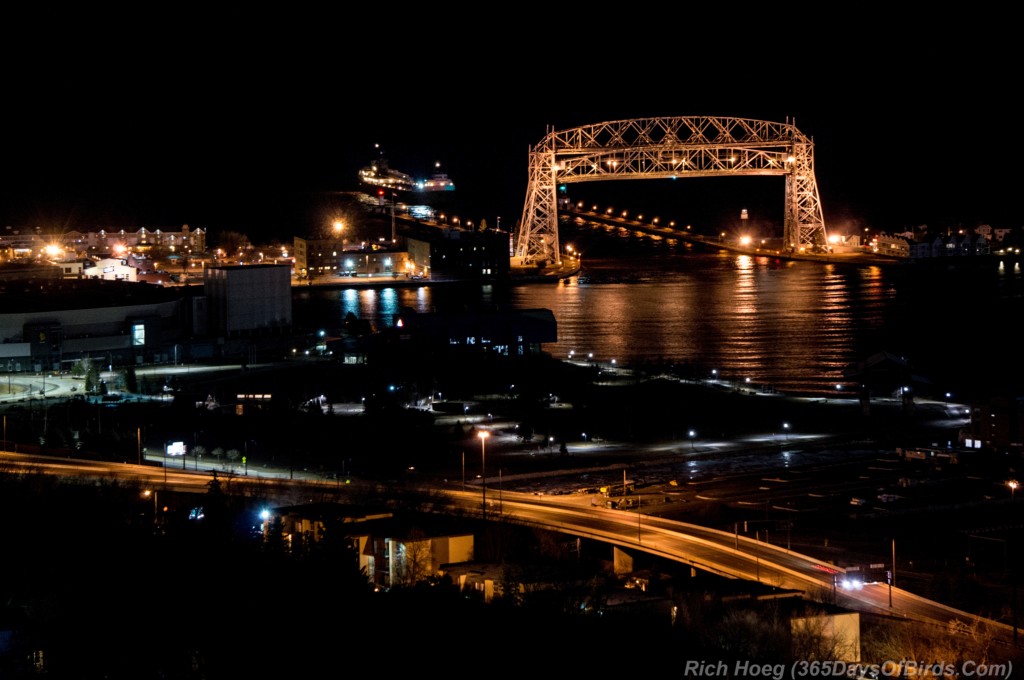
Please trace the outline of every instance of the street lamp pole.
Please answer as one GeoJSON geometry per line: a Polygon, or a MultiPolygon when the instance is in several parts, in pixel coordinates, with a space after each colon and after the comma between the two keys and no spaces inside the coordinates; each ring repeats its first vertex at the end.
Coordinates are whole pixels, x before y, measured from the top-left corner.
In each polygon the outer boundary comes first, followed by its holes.
{"type": "Polygon", "coordinates": [[[896,584],[896,539],[893,539],[893,581],[892,585],[895,586],[896,584]]]}
{"type": "Polygon", "coordinates": [[[637,524],[638,534],[638,543],[642,543],[641,534],[641,497],[638,491],[637,498],[637,518],[638,520],[637,524]]]}
{"type": "Polygon", "coordinates": [[[895,559],[895,539],[892,539],[892,554],[891,558],[892,562],[888,580],[888,592],[889,608],[893,607],[892,591],[895,581],[895,570],[896,566],[895,559]]]}
{"type": "Polygon", "coordinates": [[[483,519],[486,520],[486,512],[487,508],[486,499],[486,481],[485,458],[485,442],[490,433],[486,430],[482,430],[478,433],[481,443],[481,467],[482,497],[482,509],[483,519]]]}
{"type": "Polygon", "coordinates": [[[755,553],[756,575],[756,581],[760,584],[760,574],[759,553],[758,544],[760,540],[759,531],[755,531],[755,544],[754,549],[755,553]]]}
{"type": "Polygon", "coordinates": [[[396,195],[393,191],[392,195],[391,208],[391,241],[393,245],[396,241],[395,212],[395,207],[396,195]]]}
{"type": "MultiPolygon", "coordinates": [[[[1016,647],[1018,640],[1017,600],[1017,580],[1013,569],[1009,570],[1012,588],[1012,596],[1011,605],[1013,632],[1013,642],[1016,647]]],[[[1011,507],[1015,500],[1015,492],[1020,483],[1016,480],[1011,478],[1007,483],[1011,491],[1011,507]]],[[[1008,551],[1011,560],[1013,558],[1013,551],[1008,551]]]]}
{"type": "Polygon", "coordinates": [[[159,507],[158,496],[158,490],[146,490],[142,493],[144,497],[153,497],[153,524],[156,525],[158,524],[158,511],[159,507]]]}

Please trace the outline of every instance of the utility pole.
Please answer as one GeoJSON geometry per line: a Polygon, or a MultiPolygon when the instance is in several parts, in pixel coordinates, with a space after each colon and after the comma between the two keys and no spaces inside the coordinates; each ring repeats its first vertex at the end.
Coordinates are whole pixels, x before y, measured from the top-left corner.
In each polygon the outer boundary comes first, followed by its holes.
{"type": "Polygon", "coordinates": [[[892,585],[895,586],[896,584],[896,557],[895,540],[893,537],[892,542],[892,585]]]}
{"type": "Polygon", "coordinates": [[[396,194],[393,191],[392,195],[391,208],[391,240],[392,246],[396,241],[395,211],[396,194]]]}

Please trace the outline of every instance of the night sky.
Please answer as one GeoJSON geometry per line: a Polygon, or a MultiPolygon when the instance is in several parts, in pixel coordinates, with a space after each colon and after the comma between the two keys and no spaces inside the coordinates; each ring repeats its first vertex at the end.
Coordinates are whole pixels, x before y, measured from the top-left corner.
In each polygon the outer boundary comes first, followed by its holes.
{"type": "MultiPolygon", "coordinates": [[[[439,160],[469,202],[467,220],[502,215],[506,228],[519,218],[525,193],[528,149],[551,126],[562,128],[627,118],[663,116],[727,116],[783,121],[789,116],[815,143],[817,178],[827,222],[860,224],[891,232],[923,224],[940,228],[985,224],[1019,228],[1024,220],[1015,165],[1022,152],[1017,101],[1019,59],[998,33],[1006,23],[995,17],[958,19],[964,27],[983,22],[987,32],[954,40],[938,28],[906,34],[856,18],[846,26],[853,38],[826,36],[753,39],[744,28],[718,29],[643,40],[611,22],[600,35],[558,32],[548,49],[536,49],[513,31],[530,23],[522,16],[506,25],[511,37],[496,41],[489,27],[462,39],[367,29],[351,22],[330,42],[323,27],[308,35],[292,33],[287,49],[267,33],[239,31],[230,39],[214,30],[123,36],[77,34],[71,43],[51,38],[46,48],[61,53],[59,64],[38,58],[40,46],[5,47],[5,102],[0,164],[0,226],[40,227],[53,233],[71,229],[196,226],[290,237],[318,218],[302,207],[311,195],[353,188],[356,171],[374,157],[379,143],[395,168],[423,177],[439,160]]],[[[742,184],[698,179],[678,207],[683,214],[715,196],[745,205],[742,184]]]]}

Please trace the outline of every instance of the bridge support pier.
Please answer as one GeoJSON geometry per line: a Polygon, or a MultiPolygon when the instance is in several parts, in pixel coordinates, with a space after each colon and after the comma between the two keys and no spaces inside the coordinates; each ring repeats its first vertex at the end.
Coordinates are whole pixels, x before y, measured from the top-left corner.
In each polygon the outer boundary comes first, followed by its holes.
{"type": "Polygon", "coordinates": [[[635,560],[634,555],[617,546],[612,546],[613,556],[613,571],[616,576],[621,576],[631,574],[635,569],[635,560]]]}

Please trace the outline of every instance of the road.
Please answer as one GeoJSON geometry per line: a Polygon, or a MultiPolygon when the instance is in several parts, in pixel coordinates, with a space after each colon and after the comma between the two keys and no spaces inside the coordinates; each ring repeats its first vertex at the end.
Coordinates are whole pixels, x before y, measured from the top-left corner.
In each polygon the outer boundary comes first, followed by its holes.
{"type": "MultiPolygon", "coordinates": [[[[932,624],[948,630],[957,625],[977,625],[987,627],[994,637],[1006,644],[1013,644],[1014,631],[1011,626],[979,617],[885,584],[871,583],[856,587],[844,587],[845,570],[828,564],[820,559],[739,535],[668,519],[590,506],[587,497],[537,496],[515,492],[502,492],[500,500],[493,500],[493,489],[488,505],[489,515],[502,521],[519,522],[569,534],[603,541],[630,550],[637,550],[669,559],[721,576],[749,580],[782,589],[802,591],[811,599],[830,600],[851,610],[880,614],[932,624]]],[[[448,492],[453,504],[463,512],[482,512],[480,493],[448,492]]]]}
{"type": "MultiPolygon", "coordinates": [[[[867,584],[858,588],[843,588],[845,571],[816,557],[727,532],[640,513],[630,513],[593,506],[589,496],[543,496],[511,491],[497,491],[492,488],[487,511],[491,521],[520,523],[613,544],[629,551],[642,551],[724,577],[750,580],[780,589],[801,591],[813,599],[830,599],[851,610],[889,615],[949,628],[955,622],[966,625],[982,624],[1009,645],[1014,638],[1012,627],[972,615],[883,584],[867,584]]],[[[4,468],[66,476],[113,479],[137,482],[142,489],[169,489],[181,492],[204,493],[214,476],[211,470],[194,470],[4,453],[0,457],[4,468]]],[[[335,482],[317,479],[313,475],[276,469],[247,475],[217,475],[225,484],[258,485],[267,498],[278,504],[288,504],[339,491],[335,482]]],[[[431,486],[420,490],[432,498],[434,512],[458,511],[468,515],[483,514],[482,497],[480,491],[440,490],[431,486]]]]}
{"type": "MultiPolygon", "coordinates": [[[[603,541],[630,550],[641,550],[729,578],[744,579],[820,597],[831,597],[839,604],[860,611],[879,613],[946,626],[954,621],[977,622],[976,617],[886,585],[868,584],[856,590],[839,587],[844,570],[818,558],[745,536],[637,512],[624,512],[594,506],[591,495],[535,495],[511,490],[530,483],[531,475],[506,475],[504,480],[509,487],[495,497],[494,487],[503,480],[490,476],[490,518],[518,522],[603,541]]],[[[295,504],[339,492],[338,483],[300,470],[214,465],[186,458],[166,460],[161,452],[144,454],[146,465],[2,454],[3,467],[70,476],[113,478],[133,481],[145,488],[204,493],[215,472],[225,484],[258,485],[262,494],[280,504],[295,504]]],[[[771,446],[783,453],[781,444],[794,447],[818,445],[826,438],[821,434],[788,432],[781,443],[779,432],[720,441],[701,439],[699,452],[693,440],[658,446],[642,452],[643,464],[652,468],[661,460],[678,464],[682,454],[721,454],[745,448],[771,446]]],[[[816,490],[813,483],[795,478],[787,479],[784,469],[767,477],[750,475],[754,488],[742,482],[742,475],[703,484],[702,492],[722,495],[717,502],[760,502],[768,487],[777,487],[772,503],[816,490]]],[[[69,376],[8,375],[8,383],[19,386],[7,399],[40,399],[39,390],[49,398],[80,394],[81,382],[69,376]]],[[[436,508],[475,512],[480,510],[480,491],[451,490],[452,484],[428,483],[425,491],[444,501],[436,508]]],[[[566,463],[585,464],[588,473],[595,474],[594,462],[605,456],[611,461],[623,452],[617,443],[587,441],[573,445],[573,456],[566,463]]],[[[501,435],[501,421],[488,417],[463,417],[493,431],[495,445],[507,438],[508,449],[500,454],[511,465],[516,455],[533,456],[532,452],[514,450],[514,434],[501,435]]],[[[211,368],[178,366],[154,369],[154,374],[179,372],[194,379],[211,368]]],[[[935,403],[936,417],[954,422],[962,417],[952,405],[935,403]]],[[[1014,633],[1008,625],[985,621],[1006,640],[1014,633]]],[[[572,468],[561,471],[574,483],[572,468]]],[[[620,369],[608,371],[613,378],[620,369]]],[[[611,467],[623,469],[621,461],[611,467]]]]}

